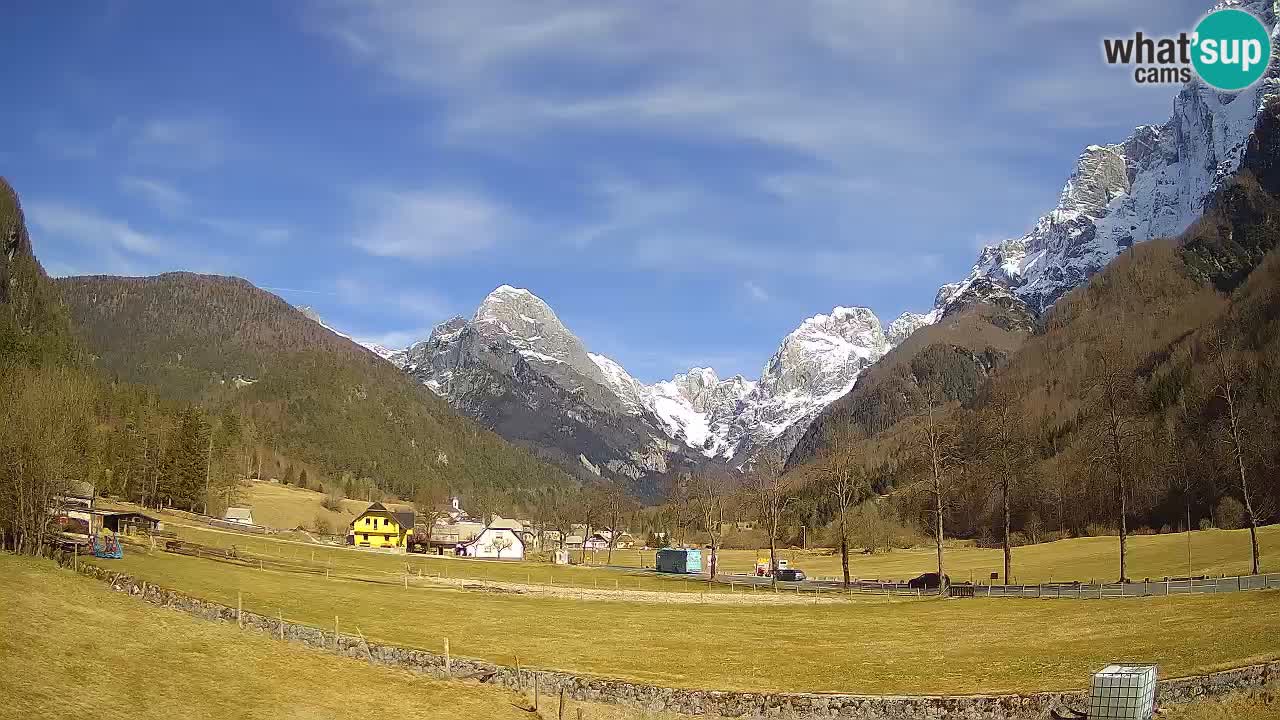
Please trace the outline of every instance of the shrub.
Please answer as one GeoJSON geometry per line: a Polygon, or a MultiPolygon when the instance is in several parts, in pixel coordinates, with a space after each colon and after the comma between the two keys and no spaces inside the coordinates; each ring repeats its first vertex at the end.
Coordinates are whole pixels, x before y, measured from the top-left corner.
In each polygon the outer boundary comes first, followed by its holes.
{"type": "Polygon", "coordinates": [[[331,511],[340,512],[342,508],[341,500],[343,499],[343,494],[337,485],[331,485],[328,489],[325,496],[321,501],[322,507],[331,511]]]}
{"type": "Polygon", "coordinates": [[[1093,537],[1119,535],[1118,529],[1099,523],[1089,523],[1085,529],[1084,535],[1087,537],[1093,537]]]}
{"type": "Polygon", "coordinates": [[[1207,530],[1212,529],[1213,526],[1209,518],[1201,518],[1199,522],[1199,529],[1203,531],[1203,530],[1207,530]]]}
{"type": "Polygon", "coordinates": [[[1217,526],[1223,529],[1237,529],[1245,527],[1248,523],[1247,513],[1242,503],[1232,496],[1225,496],[1219,501],[1216,511],[1217,526]]]}
{"type": "Polygon", "coordinates": [[[314,530],[317,534],[324,535],[330,535],[334,534],[332,525],[327,517],[318,513],[314,521],[314,530]]]}

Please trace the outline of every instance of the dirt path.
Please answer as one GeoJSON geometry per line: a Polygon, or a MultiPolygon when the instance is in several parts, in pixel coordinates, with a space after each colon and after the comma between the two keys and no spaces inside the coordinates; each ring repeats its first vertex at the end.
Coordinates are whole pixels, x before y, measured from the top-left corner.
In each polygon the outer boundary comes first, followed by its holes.
{"type": "MultiPolygon", "coordinates": [[[[410,584],[433,584],[472,590],[580,600],[637,602],[730,605],[772,605],[831,604],[857,602],[887,602],[883,599],[863,596],[845,597],[834,592],[824,595],[807,592],[801,595],[780,591],[776,593],[769,590],[744,591],[731,593],[718,592],[714,593],[674,592],[646,590],[604,589],[534,585],[487,580],[477,580],[446,578],[410,578],[410,584]]],[[[915,600],[894,597],[890,602],[904,602],[915,600]]]]}

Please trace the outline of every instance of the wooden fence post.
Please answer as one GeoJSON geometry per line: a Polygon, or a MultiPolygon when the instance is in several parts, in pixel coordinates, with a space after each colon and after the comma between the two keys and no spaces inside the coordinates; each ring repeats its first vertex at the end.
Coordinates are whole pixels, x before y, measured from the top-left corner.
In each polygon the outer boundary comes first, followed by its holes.
{"type": "Polygon", "coordinates": [[[533,712],[536,713],[539,711],[540,697],[540,675],[536,672],[534,672],[534,699],[533,712]]]}
{"type": "Polygon", "coordinates": [[[236,613],[238,627],[243,628],[242,617],[242,594],[239,590],[237,593],[237,615],[236,613]]]}
{"type": "Polygon", "coordinates": [[[449,639],[446,637],[444,641],[445,657],[445,671],[447,677],[451,677],[451,667],[450,646],[449,639]]]}
{"type": "Polygon", "coordinates": [[[521,673],[519,656],[515,654],[514,659],[517,687],[518,692],[523,690],[523,685],[521,673]]]}
{"type": "Polygon", "coordinates": [[[565,686],[562,684],[560,688],[558,715],[558,720],[565,720],[567,705],[567,695],[565,686]]]}
{"type": "Polygon", "coordinates": [[[336,614],[334,620],[335,636],[334,649],[337,650],[339,649],[339,622],[338,617],[336,614]]]}
{"type": "Polygon", "coordinates": [[[373,664],[373,660],[370,647],[367,641],[364,637],[357,624],[355,627],[365,649],[367,659],[370,664],[373,664]]]}
{"type": "Polygon", "coordinates": [[[278,612],[279,626],[279,638],[281,641],[285,641],[285,627],[281,608],[278,612]]]}

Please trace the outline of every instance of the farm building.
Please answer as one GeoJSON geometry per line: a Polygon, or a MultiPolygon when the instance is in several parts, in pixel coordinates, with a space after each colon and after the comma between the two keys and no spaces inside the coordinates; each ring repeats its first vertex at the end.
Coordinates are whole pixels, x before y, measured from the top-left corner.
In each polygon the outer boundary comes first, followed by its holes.
{"type": "Polygon", "coordinates": [[[414,528],[416,516],[412,510],[390,510],[381,503],[375,501],[350,524],[348,535],[348,543],[357,547],[386,548],[406,548],[414,528]]]}
{"type": "Polygon", "coordinates": [[[460,546],[462,555],[469,557],[519,560],[524,558],[525,550],[525,538],[520,523],[495,516],[494,520],[469,542],[460,546]]]}
{"type": "Polygon", "coordinates": [[[702,570],[701,551],[697,549],[665,548],[656,552],[656,568],[658,572],[688,574],[699,574],[702,570]]]}
{"type": "Polygon", "coordinates": [[[229,507],[226,510],[222,519],[227,522],[245,525],[254,525],[251,508],[239,507],[229,507]]]}
{"type": "Polygon", "coordinates": [[[141,512],[122,510],[95,510],[94,514],[100,517],[99,526],[118,534],[127,535],[132,535],[139,531],[148,532],[154,532],[162,529],[162,522],[158,519],[141,512]]]}

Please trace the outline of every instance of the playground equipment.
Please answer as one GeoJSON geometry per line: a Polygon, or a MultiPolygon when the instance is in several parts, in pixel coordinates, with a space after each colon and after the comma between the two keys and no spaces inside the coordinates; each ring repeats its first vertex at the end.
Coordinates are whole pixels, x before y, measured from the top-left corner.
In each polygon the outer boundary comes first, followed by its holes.
{"type": "Polygon", "coordinates": [[[122,547],[113,533],[108,530],[104,530],[93,537],[93,556],[100,558],[115,559],[123,558],[122,547]]]}

